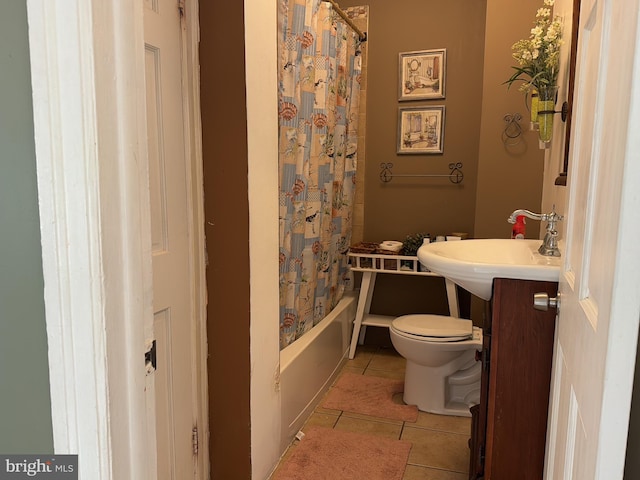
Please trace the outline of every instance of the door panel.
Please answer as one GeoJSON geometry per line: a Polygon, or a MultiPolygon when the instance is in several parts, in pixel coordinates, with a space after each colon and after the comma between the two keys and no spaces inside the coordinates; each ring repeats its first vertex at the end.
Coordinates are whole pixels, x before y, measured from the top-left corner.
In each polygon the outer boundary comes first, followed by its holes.
{"type": "Polygon", "coordinates": [[[148,145],[153,257],[153,279],[154,317],[152,325],[146,325],[147,342],[156,341],[157,368],[149,374],[152,378],[147,381],[150,409],[148,413],[154,415],[155,437],[157,445],[156,469],[158,479],[167,480],[194,478],[195,466],[192,441],[192,430],[196,422],[194,378],[195,367],[192,340],[195,318],[193,299],[194,277],[190,235],[193,214],[189,201],[188,171],[190,163],[186,153],[183,107],[181,21],[177,0],[145,0],[144,7],[145,65],[148,145]]]}
{"type": "Polygon", "coordinates": [[[155,409],[156,439],[158,447],[157,464],[158,478],[182,478],[176,475],[175,466],[176,462],[171,460],[177,456],[175,441],[172,427],[175,423],[174,408],[174,387],[172,361],[172,332],[171,309],[164,309],[154,314],[154,330],[157,352],[157,368],[155,372],[155,409]]]}
{"type": "Polygon", "coordinates": [[[162,109],[159,87],[162,81],[160,77],[160,50],[152,46],[146,44],[145,53],[145,62],[147,105],[147,136],[149,167],[149,176],[151,204],[152,250],[155,255],[166,251],[168,245],[167,196],[165,166],[163,152],[164,140],[163,136],[162,109]]]}

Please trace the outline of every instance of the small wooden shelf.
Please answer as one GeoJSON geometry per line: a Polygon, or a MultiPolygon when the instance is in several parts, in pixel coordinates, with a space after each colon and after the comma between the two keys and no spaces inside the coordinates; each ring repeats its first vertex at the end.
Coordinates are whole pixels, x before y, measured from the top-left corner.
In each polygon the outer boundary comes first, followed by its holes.
{"type": "Polygon", "coordinates": [[[383,273],[411,275],[438,276],[438,274],[428,271],[422,271],[420,263],[417,256],[357,253],[348,253],[351,260],[351,267],[352,271],[383,273]]]}
{"type": "MultiPolygon", "coordinates": [[[[440,275],[429,271],[421,271],[421,265],[417,256],[411,256],[365,253],[349,253],[352,271],[363,272],[362,280],[349,353],[349,359],[353,359],[358,344],[363,344],[367,326],[385,327],[389,328],[396,317],[372,314],[369,313],[376,279],[378,273],[388,274],[441,277],[440,275]]],[[[459,316],[458,298],[455,284],[449,280],[445,279],[450,315],[455,317],[459,316]]]]}

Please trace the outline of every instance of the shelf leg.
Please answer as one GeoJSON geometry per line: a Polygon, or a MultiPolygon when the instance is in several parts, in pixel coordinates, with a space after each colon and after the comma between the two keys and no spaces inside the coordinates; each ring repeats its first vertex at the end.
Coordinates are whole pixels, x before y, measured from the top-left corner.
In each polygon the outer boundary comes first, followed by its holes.
{"type": "Polygon", "coordinates": [[[363,272],[361,286],[352,336],[349,352],[349,359],[353,359],[355,355],[355,351],[358,343],[362,344],[364,342],[364,338],[366,327],[361,324],[365,315],[369,313],[376,279],[377,273],[373,272],[363,272]]]}
{"type": "Polygon", "coordinates": [[[454,317],[459,318],[459,305],[457,291],[455,283],[449,279],[445,279],[446,287],[448,302],[449,306],[450,316],[454,317]]]}

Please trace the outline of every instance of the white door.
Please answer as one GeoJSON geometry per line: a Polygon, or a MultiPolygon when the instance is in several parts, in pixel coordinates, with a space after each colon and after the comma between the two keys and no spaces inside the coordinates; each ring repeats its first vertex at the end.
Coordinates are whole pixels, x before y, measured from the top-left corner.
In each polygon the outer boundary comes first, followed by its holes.
{"type": "Polygon", "coordinates": [[[622,480],[636,350],[640,305],[640,254],[639,243],[640,197],[637,193],[640,182],[640,111],[640,77],[633,72],[639,68],[638,17],[640,0],[582,0],[580,21],[573,131],[569,170],[569,197],[566,215],[566,244],[563,270],[560,281],[560,306],[555,346],[545,479],[622,480]]]}
{"type": "Polygon", "coordinates": [[[147,378],[147,402],[149,425],[154,428],[157,445],[157,458],[151,468],[157,468],[157,478],[161,480],[178,480],[195,478],[196,462],[191,434],[196,424],[194,342],[193,336],[195,316],[193,303],[194,270],[190,239],[193,215],[189,200],[188,172],[190,163],[186,157],[185,126],[183,107],[181,16],[177,0],[144,0],[145,67],[152,239],[154,316],[152,325],[145,325],[145,335],[149,348],[155,340],[157,362],[155,370],[150,369],[147,378]]]}

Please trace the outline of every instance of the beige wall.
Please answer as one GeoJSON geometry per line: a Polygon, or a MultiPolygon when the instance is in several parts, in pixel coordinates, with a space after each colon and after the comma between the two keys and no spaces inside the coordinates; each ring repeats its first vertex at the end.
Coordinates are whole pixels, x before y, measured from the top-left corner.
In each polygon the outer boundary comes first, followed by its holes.
{"type": "MultiPolygon", "coordinates": [[[[366,124],[366,154],[364,218],[364,241],[380,241],[390,239],[402,240],[409,234],[426,231],[435,234],[457,231],[472,232],[474,219],[475,187],[482,87],[482,70],[485,1],[452,0],[444,2],[369,0],[369,7],[366,124]],[[447,48],[446,99],[398,102],[398,53],[437,48],[447,48]],[[423,106],[428,105],[446,105],[444,155],[396,155],[398,107],[423,106]],[[386,185],[379,180],[381,162],[393,162],[395,174],[447,174],[450,162],[464,162],[465,181],[460,185],[454,185],[446,179],[396,178],[386,185]]],[[[339,3],[344,7],[366,3],[358,0],[344,0],[339,3]]]]}
{"type": "MultiPolygon", "coordinates": [[[[366,163],[366,125],[367,103],[367,82],[368,42],[364,42],[361,46],[361,63],[360,96],[358,122],[357,154],[358,170],[364,171],[366,163]]],[[[352,245],[364,240],[364,223],[365,189],[366,185],[363,175],[356,175],[356,192],[354,200],[353,218],[352,225],[352,245]]],[[[363,32],[367,32],[369,29],[368,21],[369,15],[369,7],[365,5],[356,7],[345,9],[353,23],[363,32]]]]}
{"type": "MultiPolygon", "coordinates": [[[[505,221],[509,214],[517,208],[525,208],[536,212],[540,212],[544,151],[539,149],[537,132],[528,131],[529,117],[522,94],[515,84],[509,91],[503,83],[513,72],[514,61],[511,56],[511,47],[518,39],[527,38],[532,27],[537,9],[542,6],[542,0],[524,0],[517,2],[510,0],[488,0],[487,5],[482,112],[475,217],[475,237],[480,238],[510,238],[511,226],[505,221]],[[523,118],[521,124],[525,130],[518,145],[506,146],[501,135],[505,125],[503,118],[504,114],[520,113],[523,118]]],[[[531,221],[527,230],[527,238],[538,238],[538,223],[531,221]]]]}
{"type": "MultiPolygon", "coordinates": [[[[482,87],[482,71],[485,1],[452,0],[447,2],[426,2],[422,0],[406,0],[395,2],[380,0],[361,1],[344,0],[339,3],[344,8],[366,3],[369,7],[366,78],[366,124],[359,129],[366,131],[366,169],[358,175],[364,179],[364,220],[362,239],[366,241],[403,240],[407,235],[427,231],[433,235],[459,231],[473,232],[475,209],[477,158],[482,87]],[[447,48],[446,99],[398,102],[398,55],[402,52],[447,48]],[[398,107],[444,105],[446,109],[444,155],[396,155],[398,107]],[[384,185],[379,179],[379,164],[393,162],[395,174],[449,174],[448,163],[463,162],[465,178],[462,184],[454,185],[445,178],[396,178],[384,185]]],[[[440,279],[380,275],[378,280],[371,311],[392,315],[421,312],[447,313],[444,284],[440,279]]],[[[359,169],[363,165],[359,157],[359,169]]]]}
{"type": "MultiPolygon", "coordinates": [[[[551,148],[546,151],[545,160],[542,202],[542,212],[550,212],[555,204],[556,211],[561,214],[566,214],[566,186],[555,186],[555,180],[563,169],[565,153],[565,124],[559,121],[554,121],[554,140],[551,144],[551,148]]],[[[574,0],[556,0],[554,7],[554,13],[563,17],[564,21],[563,38],[565,45],[561,51],[561,64],[558,81],[559,88],[558,95],[558,101],[556,110],[558,110],[564,100],[568,98],[569,66],[574,0]]],[[[559,222],[557,227],[561,238],[564,238],[564,222],[559,222]]],[[[540,224],[540,236],[544,235],[546,227],[545,221],[540,224]]]]}
{"type": "MultiPolygon", "coordinates": [[[[474,233],[476,238],[510,238],[512,226],[505,220],[514,209],[524,208],[538,213],[541,209],[544,151],[539,148],[537,132],[528,130],[530,115],[521,92],[516,84],[509,89],[503,82],[512,75],[514,62],[511,47],[517,40],[528,37],[534,21],[536,10],[542,6],[541,0],[524,0],[518,3],[508,0],[488,0],[487,4],[481,133],[475,212],[474,233]],[[521,114],[523,132],[517,143],[510,139],[505,140],[503,133],[505,128],[504,115],[521,114]]],[[[481,323],[485,310],[483,300],[473,297],[471,312],[475,323],[481,323]]],[[[539,222],[529,221],[526,238],[539,238],[539,222]]]]}
{"type": "MultiPolygon", "coordinates": [[[[363,241],[402,240],[409,234],[426,231],[433,235],[464,231],[475,237],[509,237],[511,229],[505,218],[515,208],[540,209],[544,152],[539,149],[535,132],[528,132],[528,113],[521,93],[502,84],[511,74],[511,44],[528,35],[541,0],[525,0],[518,2],[503,0],[433,2],[421,0],[369,0],[366,119],[366,145],[366,167],[360,177],[364,177],[364,204],[360,206],[363,216],[362,237],[363,241]],[[433,48],[447,48],[446,98],[441,100],[398,102],[398,53],[433,48]],[[444,155],[396,155],[398,106],[446,105],[444,155]],[[379,180],[381,162],[393,162],[395,174],[447,174],[450,162],[462,162],[465,178],[460,186],[441,178],[395,178],[386,185],[379,180]],[[504,114],[518,112],[522,115],[524,132],[516,148],[503,145],[504,114]]],[[[379,277],[371,311],[393,315],[418,312],[446,313],[443,282],[422,278],[401,278],[383,275],[379,277]]],[[[341,0],[342,8],[366,3],[357,0],[341,0]]],[[[538,237],[537,224],[528,230],[528,237],[538,237]]]]}

